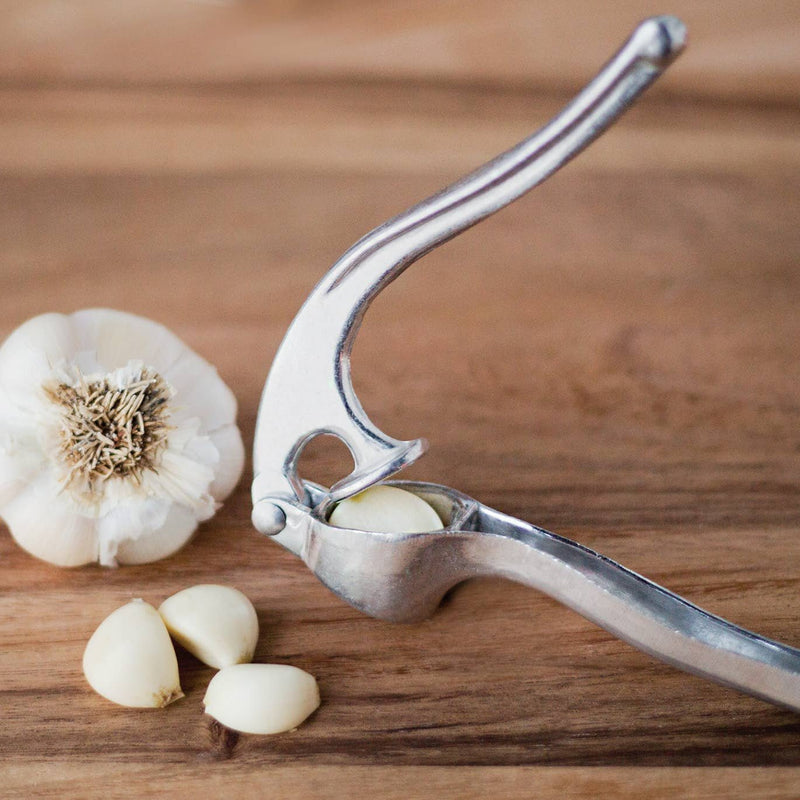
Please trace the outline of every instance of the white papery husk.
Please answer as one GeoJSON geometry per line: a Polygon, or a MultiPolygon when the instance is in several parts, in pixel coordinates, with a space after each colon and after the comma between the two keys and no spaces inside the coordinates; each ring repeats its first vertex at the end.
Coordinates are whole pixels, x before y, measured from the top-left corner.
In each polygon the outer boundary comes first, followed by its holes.
{"type": "Polygon", "coordinates": [[[47,314],[31,319],[14,331],[0,348],[0,513],[16,541],[32,555],[61,566],[76,566],[97,561],[106,566],[151,562],[171,555],[188,541],[200,521],[210,518],[241,477],[245,452],[236,421],[236,400],[215,369],[161,324],[127,313],[105,309],[87,309],[70,315],[47,314]],[[168,396],[163,412],[166,434],[154,463],[135,479],[117,474],[92,483],[92,492],[78,492],[69,481],[69,471],[58,448],[63,439],[63,407],[48,394],[47,387],[103,380],[121,389],[146,371],[159,375],[168,396]]]}

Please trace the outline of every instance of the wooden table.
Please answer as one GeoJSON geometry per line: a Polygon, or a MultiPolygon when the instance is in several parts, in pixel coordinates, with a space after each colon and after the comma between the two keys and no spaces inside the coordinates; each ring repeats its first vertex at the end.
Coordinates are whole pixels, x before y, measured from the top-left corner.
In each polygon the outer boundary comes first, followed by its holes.
{"type": "MultiPolygon", "coordinates": [[[[562,173],[523,200],[424,259],[375,303],[359,336],[353,363],[357,392],[377,425],[396,437],[427,436],[432,450],[407,476],[455,485],[491,505],[587,544],[746,628],[800,646],[800,272],[797,8],[794,2],[675,3],[693,36],[690,51],[624,121],[562,173]]],[[[295,557],[257,535],[250,525],[249,472],[219,514],[177,556],[148,567],[60,570],[27,556],[0,530],[0,789],[14,797],[417,797],[796,797],[800,790],[800,717],[671,669],[621,643],[546,597],[500,580],[475,580],[456,589],[432,620],[402,627],[366,618],[331,595],[295,557]],[[263,627],[256,660],[296,664],[318,676],[324,703],[309,723],[289,735],[241,738],[232,749],[211,738],[200,700],[213,671],[180,654],[185,699],[158,713],[117,709],[90,691],[79,668],[84,643],[102,617],[134,596],[157,603],[181,587],[208,581],[230,583],[251,596],[263,627]]],[[[0,16],[0,335],[37,313],[102,305],[141,313],[167,324],[216,366],[238,396],[243,437],[251,442],[259,393],[282,334],[313,284],[346,247],[370,228],[527,135],[558,109],[650,9],[644,2],[599,3],[429,2],[67,4],[37,0],[10,5],[0,16]]],[[[313,445],[303,464],[307,477],[330,480],[344,469],[340,449],[313,445]]]]}

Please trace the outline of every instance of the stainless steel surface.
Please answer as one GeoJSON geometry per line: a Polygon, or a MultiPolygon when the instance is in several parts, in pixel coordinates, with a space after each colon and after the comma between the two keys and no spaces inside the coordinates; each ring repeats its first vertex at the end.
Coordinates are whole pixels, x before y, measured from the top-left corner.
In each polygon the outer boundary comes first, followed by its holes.
{"type": "Polygon", "coordinates": [[[555,119],[536,134],[456,184],[379,227],[353,246],[318,284],[294,320],[277,355],[262,397],[255,442],[254,525],[304,560],[329,589],[365,613],[388,620],[408,622],[428,617],[451,586],[475,575],[499,575],[540,589],[634,646],[666,662],[776,704],[800,711],[800,651],[758,636],[710,614],[610,560],[578,544],[484,506],[455,490],[430,484],[400,483],[428,500],[448,523],[446,530],[420,534],[384,534],[331,527],[325,522],[327,510],[335,502],[382,480],[418,457],[426,447],[422,440],[399,441],[385,435],[370,422],[352,390],[349,357],[360,322],[375,295],[421,255],[508,204],[545,179],[602,133],[681,51],[685,37],[684,25],[670,16],[646,20],[585,90],[555,119]],[[297,471],[297,458],[307,442],[321,432],[339,436],[350,448],[356,468],[329,491],[303,482],[297,471]]]}
{"type": "Polygon", "coordinates": [[[541,130],[465,178],[372,231],[346,252],[314,289],[290,327],[275,358],[261,400],[254,446],[254,524],[264,533],[279,533],[282,519],[267,507],[271,498],[303,498],[303,484],[297,473],[297,460],[306,443],[323,432],[340,437],[349,448],[354,460],[354,471],[331,488],[325,503],[333,503],[387,477],[418,458],[426,448],[425,440],[400,441],[387,436],[370,421],[354,393],[350,373],[350,355],[358,329],[371,300],[417,258],[515,200],[551,175],[605,131],[664,70],[684,47],[685,28],[679,20],[665,16],[645,20],[594,80],[554,119],[541,130]]]}
{"type": "MultiPolygon", "coordinates": [[[[754,634],[707,612],[615,562],[575,542],[496,511],[455,490],[428,483],[395,481],[391,484],[410,490],[427,500],[449,524],[445,530],[419,534],[386,534],[334,528],[299,506],[287,507],[287,525],[294,532],[293,549],[331,590],[353,606],[374,617],[400,622],[416,622],[432,615],[446,591],[465,579],[480,576],[501,576],[539,589],[628,643],[669,664],[781,706],[800,712],[800,650],[754,634]]],[[[319,487],[308,486],[312,501],[319,501],[324,493],[319,487]]]]}

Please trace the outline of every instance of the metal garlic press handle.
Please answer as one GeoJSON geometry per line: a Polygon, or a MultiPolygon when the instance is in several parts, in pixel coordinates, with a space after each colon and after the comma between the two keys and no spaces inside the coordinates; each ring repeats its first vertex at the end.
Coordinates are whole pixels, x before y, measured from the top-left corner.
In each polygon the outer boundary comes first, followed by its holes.
{"type": "MultiPolygon", "coordinates": [[[[419,534],[385,534],[336,528],[286,503],[289,524],[281,542],[301,555],[320,580],[347,602],[372,616],[397,622],[415,622],[431,616],[448,590],[466,579],[482,576],[504,577],[542,591],[624,641],[666,663],[775,704],[800,712],[800,650],[750,632],[707,612],[675,594],[578,543],[496,511],[451,488],[430,483],[397,481],[391,483],[417,494],[437,509],[441,517],[451,522],[445,530],[419,534]]],[[[311,487],[312,499],[319,499],[321,493],[311,487]]]]}
{"type": "Polygon", "coordinates": [[[350,373],[350,356],[357,331],[371,300],[416,259],[520,197],[560,168],[604,132],[663,71],[683,49],[686,27],[675,17],[661,16],[644,21],[598,75],[560,114],[538,132],[468,176],[372,231],[347,251],[317,285],[292,323],[276,356],[262,396],[254,445],[253,522],[261,532],[276,534],[284,528],[284,516],[270,498],[303,499],[303,484],[297,473],[297,461],[305,444],[320,433],[333,434],[344,441],[354,458],[354,471],[330,489],[325,503],[338,501],[382,480],[418,458],[427,446],[424,440],[400,441],[387,436],[370,421],[354,393],[350,373]]]}
{"type": "Polygon", "coordinates": [[[483,566],[486,574],[500,575],[536,588],[553,597],[624,641],[664,662],[772,703],[800,712],[800,650],[753,633],[707,612],[684,599],[613,561],[579,544],[481,505],[478,525],[484,532],[476,535],[469,548],[469,557],[477,571],[483,566]]]}

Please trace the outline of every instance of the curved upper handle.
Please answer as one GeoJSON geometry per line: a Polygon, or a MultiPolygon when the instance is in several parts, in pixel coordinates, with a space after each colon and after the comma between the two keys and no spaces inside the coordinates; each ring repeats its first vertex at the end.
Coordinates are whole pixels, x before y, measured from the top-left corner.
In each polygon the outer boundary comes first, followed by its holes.
{"type": "Polygon", "coordinates": [[[417,458],[426,449],[424,440],[399,441],[385,435],[368,418],[355,395],[350,375],[350,355],[357,330],[371,300],[416,259],[523,195],[570,160],[608,128],[663,71],[684,47],[686,27],[675,17],[663,16],[646,20],[584,90],[562,112],[538,132],[458,182],[372,231],[349,249],[316,286],[291,325],[276,356],[262,396],[254,445],[254,523],[264,534],[280,531],[284,520],[267,498],[303,498],[303,485],[296,472],[296,461],[305,443],[319,433],[330,433],[342,438],[352,453],[356,469],[330,490],[330,501],[337,501],[383,479],[417,458]]]}

